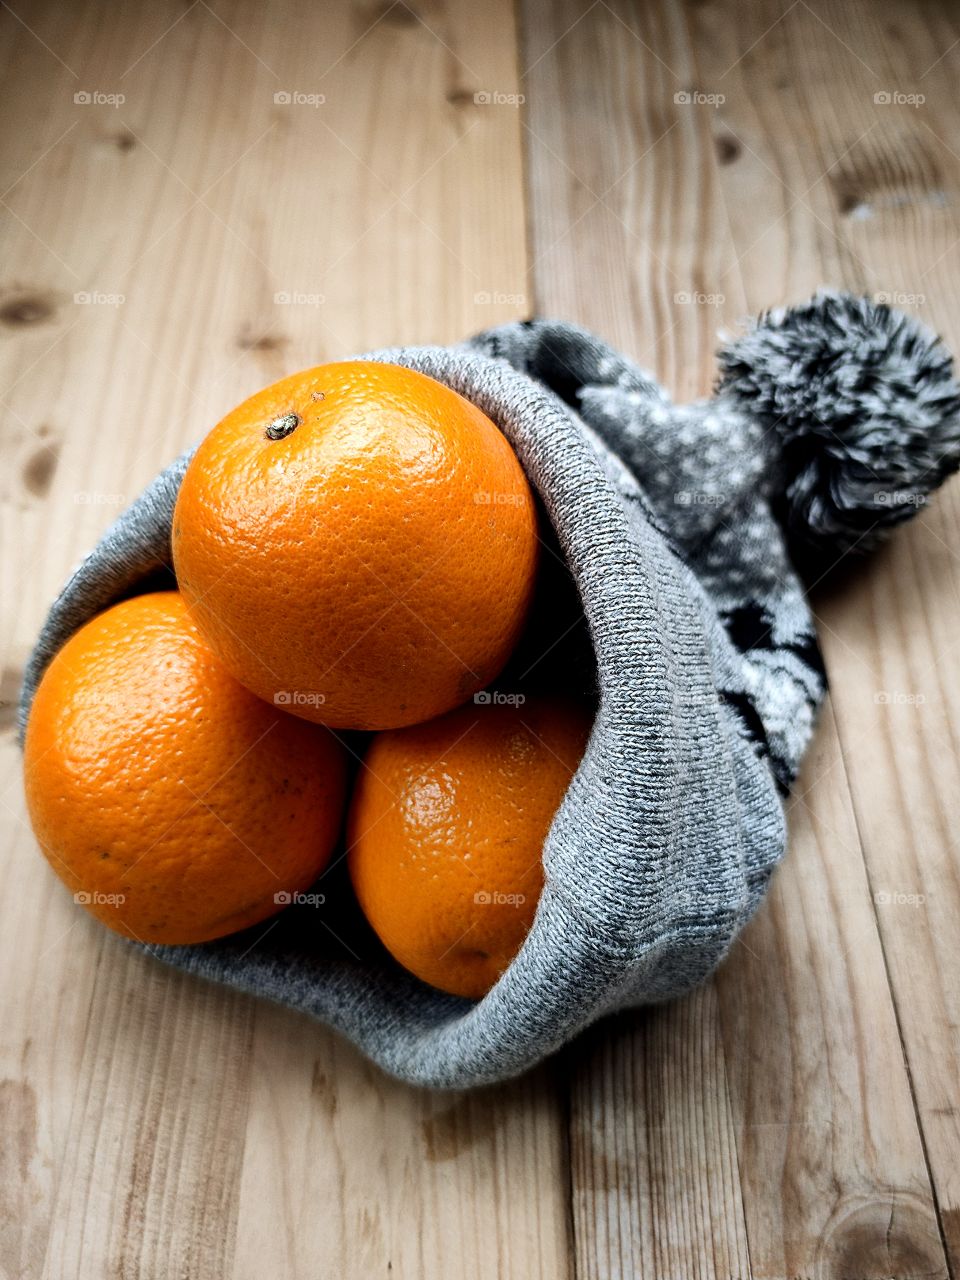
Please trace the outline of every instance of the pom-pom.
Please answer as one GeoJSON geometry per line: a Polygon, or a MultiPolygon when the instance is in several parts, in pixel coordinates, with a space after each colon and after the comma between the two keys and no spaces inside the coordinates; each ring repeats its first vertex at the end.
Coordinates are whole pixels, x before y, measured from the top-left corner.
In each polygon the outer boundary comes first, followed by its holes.
{"type": "Polygon", "coordinates": [[[783,447],[778,506],[798,560],[805,566],[826,569],[847,551],[870,551],[894,525],[914,515],[929,493],[960,465],[960,389],[953,377],[950,355],[936,336],[920,323],[880,302],[824,291],[805,304],[764,314],[754,329],[719,352],[721,374],[718,394],[733,398],[741,411],[758,417],[783,447]]]}

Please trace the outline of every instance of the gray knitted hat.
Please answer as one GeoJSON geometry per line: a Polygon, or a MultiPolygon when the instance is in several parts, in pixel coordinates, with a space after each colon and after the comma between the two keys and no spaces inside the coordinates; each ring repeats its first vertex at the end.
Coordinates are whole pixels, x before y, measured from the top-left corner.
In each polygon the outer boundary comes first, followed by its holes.
{"type": "MultiPolygon", "coordinates": [[[[801,578],[816,579],[845,553],[870,548],[891,525],[911,515],[960,460],[960,397],[944,347],[915,321],[866,301],[825,293],[803,306],[769,314],[720,353],[720,379],[713,399],[677,407],[649,375],[593,336],[568,324],[533,321],[490,330],[463,346],[383,350],[366,357],[419,369],[471,399],[504,430],[542,501],[558,555],[540,590],[528,665],[562,687],[591,685],[599,706],[587,752],[558,812],[543,851],[546,881],[534,924],[522,951],[488,995],[476,1003],[441,994],[401,970],[378,945],[351,900],[340,856],[318,884],[325,904],[293,906],[265,925],[213,944],[148,949],[173,965],[306,1011],[345,1034],[387,1071],[417,1084],[460,1087],[498,1080],[528,1068],[606,1012],[680,996],[711,973],[758,904],[786,842],[782,803],[809,740],[826,683],[801,578]]],[[[43,668],[72,632],[102,608],[170,575],[170,515],[189,454],[168,467],[107,532],[55,601],[29,663],[21,705],[22,726],[43,668]]]]}

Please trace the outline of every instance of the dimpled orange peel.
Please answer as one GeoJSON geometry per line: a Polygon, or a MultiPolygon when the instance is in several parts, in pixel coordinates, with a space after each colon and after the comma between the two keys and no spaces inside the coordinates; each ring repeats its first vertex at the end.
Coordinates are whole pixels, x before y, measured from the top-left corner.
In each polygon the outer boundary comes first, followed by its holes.
{"type": "Polygon", "coordinates": [[[529,931],[543,884],[542,850],[551,822],[582,756],[592,719],[585,706],[555,697],[539,697],[511,703],[466,706],[430,722],[374,736],[352,796],[348,825],[349,869],[360,906],[383,943],[398,961],[422,980],[447,992],[475,999],[485,994],[509,964],[529,931]]]}
{"type": "Polygon", "coordinates": [[[327,730],[283,713],[250,693],[229,674],[191,622],[178,592],[144,594],[108,609],[74,633],[49,665],[37,689],[26,729],[24,764],[28,807],[34,830],[49,863],[83,906],[109,927],[139,941],[176,944],[206,941],[250,926],[279,911],[292,894],[307,889],[327,864],[341,826],[345,795],[345,761],[342,747],[327,730]]]}
{"type": "Polygon", "coordinates": [[[192,616],[226,666],[247,688],[305,718],[341,728],[384,729],[423,721],[462,703],[499,674],[520,634],[533,589],[538,544],[535,505],[524,472],[504,435],[481,411],[442,383],[397,365],[353,360],[309,369],[269,386],[228,414],[201,444],[186,470],[172,523],[176,573],[192,616]]]}

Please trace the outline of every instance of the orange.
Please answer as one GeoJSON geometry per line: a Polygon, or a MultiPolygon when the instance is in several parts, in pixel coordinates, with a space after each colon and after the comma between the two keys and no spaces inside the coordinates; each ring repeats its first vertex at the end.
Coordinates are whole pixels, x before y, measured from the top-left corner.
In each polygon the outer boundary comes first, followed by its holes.
{"type": "Polygon", "coordinates": [[[184,476],[174,516],[173,547],[176,571],[191,614],[228,669],[249,689],[305,718],[341,728],[382,729],[425,720],[462,703],[499,673],[519,634],[532,592],[537,552],[536,511],[524,472],[503,434],[478,408],[435,380],[398,366],[355,360],[312,368],[271,385],[228,414],[201,443],[184,476]]]}
{"type": "Polygon", "coordinates": [[[592,719],[584,707],[556,699],[537,698],[519,705],[468,705],[431,722],[375,735],[353,794],[348,821],[349,868],[356,895],[368,921],[395,959],[423,981],[455,995],[478,998],[486,993],[515,956],[530,927],[543,884],[542,849],[550,824],[583,752],[592,719]]]}
{"type": "Polygon", "coordinates": [[[28,806],[35,833],[51,865],[79,901],[104,923],[126,936],[153,943],[202,942],[250,926],[277,912],[294,893],[306,890],[326,865],[340,828],[345,796],[345,765],[342,748],[326,730],[286,715],[252,695],[230,676],[192,624],[178,592],[159,592],[133,598],[98,615],[72,636],[45,671],[31,710],[25,740],[25,781],[28,806]]]}

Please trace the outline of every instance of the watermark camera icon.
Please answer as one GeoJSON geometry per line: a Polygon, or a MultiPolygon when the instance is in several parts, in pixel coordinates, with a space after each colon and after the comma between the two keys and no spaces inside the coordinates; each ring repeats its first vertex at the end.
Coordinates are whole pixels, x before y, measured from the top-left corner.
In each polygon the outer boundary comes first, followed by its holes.
{"type": "Polygon", "coordinates": [[[474,895],[474,904],[479,905],[503,905],[516,907],[524,904],[526,900],[526,895],[518,893],[507,893],[496,891],[479,890],[474,895]]]}
{"type": "Polygon", "coordinates": [[[908,93],[897,90],[892,91],[878,91],[873,96],[874,105],[892,105],[918,107],[925,105],[926,97],[923,93],[908,93]]]}
{"type": "Polygon", "coordinates": [[[316,707],[324,705],[326,701],[325,693],[313,690],[278,690],[274,692],[273,701],[275,706],[303,706],[316,707]]]}
{"type": "Polygon", "coordinates": [[[475,105],[522,106],[526,101],[525,95],[521,93],[508,93],[497,90],[493,91],[478,91],[474,93],[473,100],[475,105]]]}
{"type": "Polygon", "coordinates": [[[920,692],[878,690],[874,695],[874,703],[878,705],[895,706],[908,706],[921,707],[925,705],[927,701],[926,695],[920,692]]]}
{"type": "Polygon", "coordinates": [[[73,101],[75,105],[105,105],[117,108],[124,104],[127,97],[121,93],[110,93],[97,90],[95,91],[78,91],[73,94],[73,101]]]}
{"type": "Polygon", "coordinates": [[[521,307],[526,306],[526,294],[513,292],[481,290],[474,294],[474,305],[491,305],[521,307]]]}
{"type": "Polygon", "coordinates": [[[924,893],[910,893],[899,891],[879,890],[874,895],[874,903],[879,906],[907,906],[915,909],[925,906],[927,899],[924,893]]]}
{"type": "Polygon", "coordinates": [[[126,296],[121,293],[110,293],[98,291],[78,291],[73,296],[74,304],[84,306],[107,306],[116,308],[125,304],[126,296]]]}
{"type": "Polygon", "coordinates": [[[874,301],[878,304],[901,307],[906,306],[923,306],[926,302],[926,295],[922,293],[911,293],[903,291],[882,291],[874,294],[874,301]]]}
{"type": "Polygon", "coordinates": [[[722,106],[727,99],[723,93],[707,93],[699,90],[689,91],[681,90],[674,93],[673,100],[676,105],[704,105],[716,107],[722,106]]]}
{"type": "Polygon", "coordinates": [[[314,93],[307,93],[299,90],[289,91],[280,90],[273,93],[273,102],[277,105],[289,105],[318,107],[326,103],[326,98],[324,94],[314,93]]]}
{"type": "Polygon", "coordinates": [[[484,706],[513,706],[518,707],[523,706],[526,701],[526,695],[521,693],[512,693],[495,690],[483,690],[474,694],[473,700],[475,705],[484,706]]]}
{"type": "Polygon", "coordinates": [[[275,293],[273,299],[275,305],[299,306],[322,307],[326,301],[326,297],[323,293],[282,290],[275,293]]]}
{"type": "Polygon", "coordinates": [[[685,291],[679,291],[674,294],[674,303],[678,305],[692,305],[722,307],[726,300],[725,295],[719,292],[685,291]]]}
{"type": "Polygon", "coordinates": [[[126,494],[97,491],[88,491],[76,491],[73,496],[74,503],[78,505],[107,506],[122,506],[126,504],[127,498],[126,494]]]}

